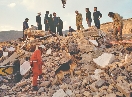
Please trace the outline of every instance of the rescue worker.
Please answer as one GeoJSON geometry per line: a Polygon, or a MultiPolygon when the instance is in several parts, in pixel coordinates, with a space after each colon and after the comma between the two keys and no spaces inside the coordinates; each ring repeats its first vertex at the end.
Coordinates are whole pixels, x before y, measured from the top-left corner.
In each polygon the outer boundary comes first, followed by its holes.
{"type": "Polygon", "coordinates": [[[122,17],[117,13],[109,12],[108,15],[110,17],[113,19],[113,27],[114,33],[113,31],[114,36],[117,41],[120,40],[122,40],[122,32],[123,24],[122,17]],[[118,35],[118,31],[119,33],[119,38],[118,35]]]}
{"type": "Polygon", "coordinates": [[[62,36],[63,36],[62,32],[63,26],[63,21],[59,18],[61,17],[58,17],[58,21],[57,32],[59,32],[59,35],[62,36]]]}
{"type": "Polygon", "coordinates": [[[86,8],[86,20],[89,28],[90,26],[91,28],[91,21],[92,23],[91,15],[91,11],[90,13],[89,8],[86,8]]]}
{"type": "Polygon", "coordinates": [[[69,27],[69,32],[76,32],[73,28],[72,29],[70,25],[69,27]]]}
{"type": "Polygon", "coordinates": [[[76,22],[77,30],[80,30],[80,27],[82,31],[84,28],[82,24],[82,14],[77,11],[75,11],[76,15],[76,22]]]}
{"type": "Polygon", "coordinates": [[[53,31],[54,26],[53,28],[54,25],[53,22],[52,14],[50,14],[49,21],[49,27],[50,31],[54,32],[53,31]]]}
{"type": "Polygon", "coordinates": [[[42,30],[41,20],[41,16],[40,18],[41,13],[39,12],[37,17],[36,15],[36,20],[38,28],[38,30],[42,30]]]}
{"type": "Polygon", "coordinates": [[[24,34],[24,31],[29,28],[28,24],[28,20],[29,20],[27,17],[23,23],[23,40],[25,40],[27,36],[27,35],[24,34]]]}
{"type": "Polygon", "coordinates": [[[94,7],[94,10],[93,17],[95,25],[97,28],[98,29],[100,29],[100,18],[102,18],[102,14],[99,12],[101,11],[97,11],[97,7],[94,7]]]}
{"type": "Polygon", "coordinates": [[[54,27],[53,32],[56,33],[56,29],[58,24],[58,18],[56,17],[56,13],[54,11],[53,16],[53,21],[54,27]]]}
{"type": "Polygon", "coordinates": [[[48,31],[49,29],[49,16],[48,18],[49,11],[46,11],[45,17],[44,20],[45,27],[45,31],[48,31]]]}
{"type": "Polygon", "coordinates": [[[42,63],[43,65],[41,56],[42,54],[42,49],[43,47],[42,46],[38,46],[38,48],[39,49],[35,50],[30,59],[30,63],[32,68],[33,74],[33,90],[36,91],[38,90],[37,83],[38,75],[41,80],[42,76],[42,63]]]}

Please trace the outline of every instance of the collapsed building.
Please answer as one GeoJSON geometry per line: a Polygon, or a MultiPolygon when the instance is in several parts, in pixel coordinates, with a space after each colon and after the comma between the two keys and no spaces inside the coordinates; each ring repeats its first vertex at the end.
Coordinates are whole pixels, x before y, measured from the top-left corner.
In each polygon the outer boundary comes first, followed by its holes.
{"type": "Polygon", "coordinates": [[[13,74],[5,74],[6,70],[5,70],[3,74],[0,78],[1,83],[0,90],[1,97],[130,97],[130,93],[132,92],[132,64],[131,60],[132,56],[131,51],[131,42],[129,37],[125,36],[122,38],[126,40],[119,43],[112,42],[113,37],[112,36],[111,30],[107,30],[107,34],[101,30],[96,29],[95,27],[93,27],[81,32],[76,32],[68,33],[67,37],[56,35],[58,34],[52,34],[49,32],[34,30],[33,31],[29,29],[25,31],[28,37],[24,42],[19,39],[13,41],[7,42],[0,42],[0,65],[4,67],[8,66],[13,65],[15,60],[20,60],[20,72],[22,76],[22,80],[17,80],[12,77],[13,74]],[[37,43],[44,45],[46,49],[44,51],[42,58],[44,62],[43,69],[43,79],[38,81],[39,90],[36,92],[32,90],[32,76],[30,64],[25,58],[30,57],[34,50],[36,49],[35,46],[37,43]],[[58,84],[56,79],[54,77],[54,73],[60,64],[66,63],[70,58],[66,55],[71,51],[75,52],[79,50],[78,56],[83,58],[77,62],[77,67],[74,71],[74,78],[70,78],[70,75],[65,75],[64,79],[62,80],[63,84],[58,84]],[[52,81],[56,83],[47,88],[47,87],[52,81]],[[14,80],[17,81],[15,84],[14,80]]]}

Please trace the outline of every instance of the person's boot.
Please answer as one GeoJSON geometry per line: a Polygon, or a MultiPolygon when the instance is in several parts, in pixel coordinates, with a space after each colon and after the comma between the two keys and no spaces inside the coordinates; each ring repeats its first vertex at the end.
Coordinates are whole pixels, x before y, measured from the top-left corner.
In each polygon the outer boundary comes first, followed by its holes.
{"type": "Polygon", "coordinates": [[[39,79],[42,79],[43,78],[42,75],[39,75],[39,79]]]}
{"type": "Polygon", "coordinates": [[[37,86],[33,86],[33,91],[38,91],[38,87],[37,86]]]}

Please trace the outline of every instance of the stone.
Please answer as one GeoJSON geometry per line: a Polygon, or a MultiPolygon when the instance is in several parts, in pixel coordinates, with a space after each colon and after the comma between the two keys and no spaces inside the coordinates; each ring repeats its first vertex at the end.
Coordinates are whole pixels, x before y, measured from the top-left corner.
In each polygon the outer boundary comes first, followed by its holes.
{"type": "Polygon", "coordinates": [[[90,90],[95,91],[97,91],[97,88],[95,86],[96,82],[94,82],[90,85],[88,86],[90,86],[90,90]]]}
{"type": "Polygon", "coordinates": [[[100,80],[95,83],[95,87],[100,88],[104,85],[105,81],[105,80],[102,79],[100,80]]]}
{"type": "Polygon", "coordinates": [[[130,88],[127,87],[129,86],[128,83],[124,82],[123,83],[121,82],[116,84],[117,89],[127,97],[130,97],[130,88]]]}
{"type": "Polygon", "coordinates": [[[117,97],[116,94],[112,93],[113,94],[108,94],[104,97],[117,97]]]}
{"type": "Polygon", "coordinates": [[[67,95],[72,96],[73,94],[71,90],[67,89],[66,92],[67,95]]]}
{"type": "Polygon", "coordinates": [[[26,61],[21,65],[20,66],[20,71],[21,75],[25,75],[30,69],[31,68],[30,63],[31,62],[26,61]]]}
{"type": "Polygon", "coordinates": [[[93,59],[93,60],[95,63],[103,68],[106,68],[104,67],[112,63],[115,58],[116,57],[112,54],[107,53],[103,53],[102,55],[97,58],[93,59]],[[104,62],[104,60],[105,60],[105,61],[104,62]]]}
{"type": "Polygon", "coordinates": [[[58,90],[54,93],[52,97],[64,97],[68,95],[62,90],[64,89],[60,89],[58,90]]]}
{"type": "Polygon", "coordinates": [[[98,44],[96,40],[89,40],[90,42],[97,46],[98,46],[98,44]]]}
{"type": "Polygon", "coordinates": [[[45,91],[44,87],[41,87],[38,91],[38,93],[44,92],[45,91]]]}
{"type": "Polygon", "coordinates": [[[90,93],[87,91],[86,91],[82,94],[84,95],[88,97],[89,97],[90,93]]]}
{"type": "Polygon", "coordinates": [[[10,87],[3,84],[0,88],[3,89],[9,89],[10,87]]]}

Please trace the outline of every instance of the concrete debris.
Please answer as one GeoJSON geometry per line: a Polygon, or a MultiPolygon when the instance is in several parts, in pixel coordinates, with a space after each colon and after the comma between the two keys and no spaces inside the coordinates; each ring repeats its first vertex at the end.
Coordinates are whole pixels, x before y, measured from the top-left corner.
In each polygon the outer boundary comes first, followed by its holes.
{"type": "Polygon", "coordinates": [[[97,81],[97,83],[95,85],[95,87],[100,88],[104,85],[105,81],[106,80],[101,80],[97,81]]]}
{"type": "Polygon", "coordinates": [[[103,53],[105,54],[103,54],[97,58],[92,60],[94,61],[94,62],[103,68],[108,65],[112,63],[115,57],[113,54],[103,53]],[[104,62],[104,60],[105,60],[105,61],[104,62]]]}
{"type": "Polygon", "coordinates": [[[56,90],[58,91],[52,95],[54,96],[51,97],[63,97],[67,96],[65,92],[64,93],[63,89],[59,89],[60,90],[56,90]]]}
{"type": "MultiPolygon", "coordinates": [[[[0,42],[0,65],[3,66],[12,65],[15,59],[18,58],[20,61],[21,66],[20,67],[20,72],[23,78],[19,83],[15,83],[12,75],[6,76],[0,76],[0,97],[8,96],[11,97],[117,97],[115,96],[123,97],[123,95],[129,97],[132,90],[132,61],[131,63],[132,53],[126,50],[131,44],[126,45],[126,44],[111,44],[111,33],[112,29],[108,27],[100,28],[106,30],[102,30],[104,31],[99,30],[94,27],[90,27],[90,28],[82,32],[74,32],[70,33],[67,37],[61,36],[58,35],[54,36],[48,32],[28,29],[24,32],[28,34],[28,39],[22,43],[21,39],[16,40],[8,42],[0,42]],[[37,82],[39,90],[37,92],[32,90],[32,73],[30,65],[30,62],[24,59],[30,57],[33,52],[36,48],[35,47],[36,44],[40,44],[44,48],[42,56],[42,59],[44,63],[42,67],[42,72],[43,72],[42,76],[43,78],[37,82]],[[74,54],[77,60],[73,61],[78,65],[73,72],[74,76],[72,78],[70,72],[61,71],[64,75],[63,74],[62,84],[58,84],[58,79],[55,75],[55,71],[62,65],[67,62],[72,58],[70,54],[74,54]],[[105,29],[109,30],[109,33],[103,33],[107,30],[105,29]],[[100,38],[100,34],[106,37],[105,38],[101,36],[100,38]],[[113,46],[108,45],[110,44],[113,46]],[[81,60],[78,59],[81,58],[81,60]]],[[[122,39],[128,39],[129,34],[125,37],[122,39]]]]}

